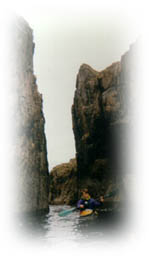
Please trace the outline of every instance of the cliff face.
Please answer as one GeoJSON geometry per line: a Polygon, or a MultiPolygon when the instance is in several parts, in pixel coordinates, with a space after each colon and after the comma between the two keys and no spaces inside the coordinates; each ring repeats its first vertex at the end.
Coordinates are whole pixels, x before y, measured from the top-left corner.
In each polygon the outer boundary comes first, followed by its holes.
{"type": "Polygon", "coordinates": [[[15,164],[15,173],[16,199],[16,211],[27,212],[43,210],[48,210],[49,179],[47,155],[46,141],[44,129],[45,120],[42,109],[42,96],[38,91],[36,82],[36,78],[33,72],[33,57],[34,47],[32,31],[26,22],[21,18],[16,18],[13,23],[12,31],[13,33],[13,46],[11,55],[12,71],[11,75],[13,83],[13,87],[11,88],[13,103],[12,119],[14,130],[14,136],[13,145],[15,164]]]}
{"type": "Polygon", "coordinates": [[[77,76],[76,87],[72,109],[72,118],[76,149],[76,167],[74,168],[69,164],[60,165],[54,168],[50,175],[50,203],[57,204],[61,204],[65,203],[69,204],[78,200],[81,188],[88,188],[91,194],[95,198],[99,198],[100,195],[104,195],[115,190],[118,192],[114,196],[106,201],[121,202],[130,199],[129,191],[133,185],[133,173],[130,162],[131,152],[128,147],[131,146],[133,117],[133,105],[135,98],[135,93],[134,89],[137,85],[138,59],[137,60],[139,46],[138,42],[130,47],[129,51],[124,54],[119,62],[114,63],[104,70],[99,72],[92,69],[89,65],[83,64],[80,68],[77,76]]]}
{"type": "Polygon", "coordinates": [[[73,128],[75,138],[76,150],[76,157],[78,169],[78,177],[79,187],[89,187],[95,197],[96,196],[101,193],[105,193],[121,184],[121,188],[123,186],[122,182],[129,173],[129,166],[126,164],[129,160],[128,150],[129,146],[129,140],[131,117],[131,104],[130,102],[131,96],[130,92],[132,87],[135,86],[135,78],[136,68],[134,63],[136,52],[136,45],[132,45],[129,51],[123,55],[120,62],[113,63],[111,66],[100,72],[93,70],[90,66],[83,64],[80,68],[77,78],[76,89],[72,108],[73,128]]]}

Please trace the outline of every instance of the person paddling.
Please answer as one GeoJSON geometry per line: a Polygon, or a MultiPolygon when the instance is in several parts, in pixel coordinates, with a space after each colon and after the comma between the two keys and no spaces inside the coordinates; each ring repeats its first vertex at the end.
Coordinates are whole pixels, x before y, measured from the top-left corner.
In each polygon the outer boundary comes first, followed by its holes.
{"type": "Polygon", "coordinates": [[[101,206],[104,201],[105,198],[109,198],[115,196],[119,192],[119,188],[116,188],[116,189],[110,192],[103,196],[100,196],[99,201],[92,198],[91,197],[88,191],[88,189],[84,189],[80,192],[82,192],[82,196],[80,200],[77,203],[76,207],[74,207],[70,209],[64,210],[59,213],[59,216],[62,217],[66,216],[77,210],[80,210],[80,216],[87,216],[93,213],[96,209],[97,208],[101,206]]]}
{"type": "Polygon", "coordinates": [[[82,192],[82,196],[80,200],[78,201],[77,206],[77,210],[78,208],[81,212],[82,211],[86,209],[90,209],[94,211],[94,210],[100,206],[101,206],[104,201],[104,197],[102,196],[100,196],[99,201],[96,200],[92,198],[91,197],[89,193],[88,188],[87,190],[86,188],[81,191],[82,192]]]}

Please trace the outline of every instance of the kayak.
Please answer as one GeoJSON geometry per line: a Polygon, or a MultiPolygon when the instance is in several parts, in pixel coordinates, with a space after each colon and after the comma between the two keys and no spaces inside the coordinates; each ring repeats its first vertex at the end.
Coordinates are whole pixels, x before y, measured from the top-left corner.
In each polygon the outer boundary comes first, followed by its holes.
{"type": "Polygon", "coordinates": [[[83,217],[88,216],[93,214],[93,210],[91,209],[86,209],[82,211],[80,211],[80,217],[83,217]]]}

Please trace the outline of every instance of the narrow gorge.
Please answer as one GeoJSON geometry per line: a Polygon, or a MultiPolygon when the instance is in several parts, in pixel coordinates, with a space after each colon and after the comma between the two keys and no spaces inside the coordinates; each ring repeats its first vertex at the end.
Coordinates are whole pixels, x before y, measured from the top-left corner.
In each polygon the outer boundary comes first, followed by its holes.
{"type": "Polygon", "coordinates": [[[126,195],[127,185],[132,176],[129,164],[129,148],[132,118],[131,100],[133,101],[131,93],[136,82],[136,76],[137,64],[135,60],[137,49],[137,43],[133,44],[128,51],[121,57],[121,61],[116,62],[102,71],[97,71],[86,64],[82,64],[79,70],[76,81],[76,87],[71,112],[76,151],[76,157],[68,163],[61,164],[53,168],[49,174],[48,165],[46,138],[44,129],[45,124],[42,95],[39,93],[33,69],[33,57],[35,45],[33,41],[33,32],[27,23],[21,18],[15,18],[13,24],[13,44],[11,55],[12,70],[11,75],[12,80],[11,97],[13,103],[12,118],[14,121],[14,130],[13,151],[15,162],[15,170],[16,204],[17,202],[16,211],[30,212],[49,211],[49,204],[64,204],[71,205],[75,204],[79,197],[81,188],[85,187],[89,188],[92,196],[96,198],[119,188],[119,193],[112,200],[122,201],[126,199],[126,195]]]}

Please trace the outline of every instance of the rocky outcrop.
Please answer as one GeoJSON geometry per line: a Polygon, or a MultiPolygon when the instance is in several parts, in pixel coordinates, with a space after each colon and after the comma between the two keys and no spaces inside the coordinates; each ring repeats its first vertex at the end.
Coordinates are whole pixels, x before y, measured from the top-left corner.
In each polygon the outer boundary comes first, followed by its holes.
{"type": "Polygon", "coordinates": [[[75,159],[71,159],[69,163],[67,163],[61,164],[53,168],[51,172],[50,173],[50,184],[49,203],[52,204],[74,204],[78,195],[77,184],[77,168],[76,161],[75,159]]]}
{"type": "Polygon", "coordinates": [[[72,109],[72,119],[76,150],[76,161],[75,168],[68,164],[60,165],[54,168],[50,175],[50,202],[54,204],[70,204],[77,201],[80,194],[81,188],[87,187],[94,198],[98,198],[101,194],[105,195],[113,191],[118,191],[112,198],[106,199],[107,203],[111,201],[118,203],[130,198],[126,192],[130,191],[131,184],[133,184],[133,175],[129,159],[130,152],[129,147],[131,140],[131,125],[133,122],[133,110],[132,106],[135,97],[133,88],[136,86],[136,73],[138,73],[138,63],[136,59],[138,52],[138,42],[130,47],[129,51],[122,56],[121,61],[114,63],[102,71],[98,72],[86,64],[81,65],[77,76],[76,87],[72,109]]]}
{"type": "Polygon", "coordinates": [[[48,211],[49,207],[48,201],[49,187],[49,179],[47,155],[46,139],[44,129],[45,121],[42,108],[42,96],[38,91],[36,82],[36,78],[33,72],[33,54],[35,45],[33,42],[33,36],[32,31],[27,23],[21,18],[16,18],[13,20],[12,33],[13,40],[12,41],[11,58],[12,70],[11,68],[12,86],[11,90],[12,108],[12,120],[14,129],[13,134],[14,132],[13,149],[15,162],[14,166],[15,172],[15,185],[16,189],[15,193],[16,201],[16,211],[26,212],[41,211],[45,210],[48,211]]]}
{"type": "Polygon", "coordinates": [[[129,162],[129,157],[128,152],[130,136],[130,126],[132,117],[130,99],[131,101],[131,93],[130,93],[132,86],[135,86],[136,80],[136,72],[135,59],[137,48],[137,44],[131,46],[129,51],[123,55],[120,62],[113,63],[111,66],[100,72],[93,70],[90,66],[83,64],[80,68],[77,78],[76,89],[72,108],[73,128],[75,138],[76,152],[76,157],[78,169],[78,176],[79,188],[86,186],[92,191],[93,196],[106,193],[118,186],[122,188],[125,178],[129,173],[130,169],[126,162],[129,162]]]}

